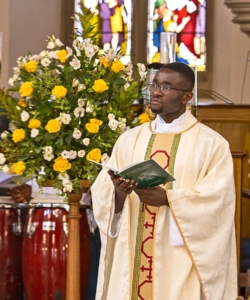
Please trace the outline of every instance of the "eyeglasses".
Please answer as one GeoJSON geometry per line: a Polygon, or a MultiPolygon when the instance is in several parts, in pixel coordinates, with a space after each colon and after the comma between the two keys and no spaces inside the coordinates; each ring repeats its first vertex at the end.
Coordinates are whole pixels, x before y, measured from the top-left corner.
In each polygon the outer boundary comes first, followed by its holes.
{"type": "Polygon", "coordinates": [[[159,88],[160,88],[160,89],[163,94],[167,94],[172,90],[177,90],[181,91],[190,92],[190,91],[182,89],[175,88],[170,86],[166,84],[162,84],[160,85],[153,82],[152,83],[148,83],[147,86],[150,92],[153,92],[159,88]]]}

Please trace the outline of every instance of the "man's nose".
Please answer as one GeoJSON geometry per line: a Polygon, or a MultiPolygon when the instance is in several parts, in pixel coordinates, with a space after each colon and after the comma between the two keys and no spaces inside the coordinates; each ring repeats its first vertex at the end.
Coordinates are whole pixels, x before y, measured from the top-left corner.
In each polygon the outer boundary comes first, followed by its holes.
{"type": "Polygon", "coordinates": [[[156,88],[153,92],[153,95],[162,95],[161,87],[160,86],[156,86],[156,88]]]}

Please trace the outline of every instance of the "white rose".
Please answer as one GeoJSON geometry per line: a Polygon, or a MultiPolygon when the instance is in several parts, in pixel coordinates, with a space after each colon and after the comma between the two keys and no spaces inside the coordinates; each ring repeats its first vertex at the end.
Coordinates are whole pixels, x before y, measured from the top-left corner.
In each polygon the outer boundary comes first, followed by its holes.
{"type": "Polygon", "coordinates": [[[86,152],[84,151],[86,150],[81,150],[79,151],[78,152],[78,157],[84,157],[86,152]]]}
{"type": "Polygon", "coordinates": [[[88,138],[84,138],[83,140],[83,144],[86,146],[88,146],[90,142],[90,139],[88,138]]]}
{"type": "Polygon", "coordinates": [[[68,53],[66,57],[67,58],[69,58],[71,55],[72,57],[73,51],[70,47],[67,46],[66,49],[68,53]]]}
{"type": "Polygon", "coordinates": [[[72,82],[72,87],[75,87],[79,85],[79,80],[75,78],[74,78],[72,82]]]}
{"type": "Polygon", "coordinates": [[[111,119],[108,124],[112,131],[113,130],[114,132],[114,129],[115,131],[118,125],[118,121],[115,119],[111,119]]]}
{"type": "Polygon", "coordinates": [[[46,146],[43,148],[45,152],[45,154],[49,154],[53,153],[53,149],[52,146],[46,146]]]}
{"type": "Polygon", "coordinates": [[[55,42],[56,46],[60,47],[64,45],[59,39],[55,39],[55,42]]]}
{"type": "Polygon", "coordinates": [[[93,111],[93,110],[92,106],[87,106],[86,111],[88,113],[92,113],[93,111]]]}
{"type": "Polygon", "coordinates": [[[105,54],[105,58],[109,61],[113,61],[116,57],[116,52],[113,48],[109,48],[106,52],[105,54]]]}
{"type": "Polygon", "coordinates": [[[79,84],[77,91],[79,92],[85,89],[86,88],[84,84],[79,84]]]}
{"type": "Polygon", "coordinates": [[[73,136],[75,139],[79,139],[80,138],[82,134],[81,131],[76,128],[74,128],[73,136]]]}
{"type": "Polygon", "coordinates": [[[47,56],[47,51],[44,50],[39,54],[41,58],[43,58],[47,56]]]}
{"type": "Polygon", "coordinates": [[[8,165],[4,165],[2,168],[2,172],[5,174],[9,173],[9,169],[8,165]]]}
{"type": "Polygon", "coordinates": [[[47,67],[50,65],[51,61],[50,59],[46,57],[47,58],[42,59],[41,62],[42,66],[47,67]]]}
{"type": "Polygon", "coordinates": [[[8,135],[8,133],[9,132],[5,131],[1,133],[1,137],[2,139],[6,139],[8,135]]]}
{"type": "Polygon", "coordinates": [[[55,59],[56,53],[55,51],[49,51],[48,53],[48,57],[51,59],[55,59]]]}
{"type": "Polygon", "coordinates": [[[88,58],[92,58],[94,55],[99,49],[99,47],[95,45],[91,45],[91,46],[85,48],[85,53],[88,58]]]}
{"type": "Polygon", "coordinates": [[[81,117],[83,117],[85,114],[85,109],[81,107],[78,107],[74,109],[74,114],[76,118],[81,117]]]}
{"type": "Polygon", "coordinates": [[[75,159],[77,156],[77,152],[73,150],[70,150],[69,159],[75,159]]]}
{"type": "Polygon", "coordinates": [[[120,123],[118,125],[122,132],[124,132],[126,129],[126,124],[122,122],[118,122],[120,123]]]}
{"type": "Polygon", "coordinates": [[[3,153],[0,153],[0,164],[3,165],[6,161],[6,159],[3,153]]]}
{"type": "Polygon", "coordinates": [[[50,41],[47,46],[48,49],[54,49],[55,47],[55,43],[52,41],[50,41]]]}
{"type": "Polygon", "coordinates": [[[9,77],[8,83],[10,86],[14,86],[14,80],[12,76],[10,79],[9,77]]]}
{"type": "Polygon", "coordinates": [[[75,70],[80,68],[81,66],[81,64],[80,59],[79,61],[76,57],[74,58],[73,58],[71,62],[70,63],[70,64],[75,70]]]}
{"type": "Polygon", "coordinates": [[[45,154],[44,157],[45,160],[50,161],[54,158],[54,155],[52,154],[45,154]]]}
{"type": "Polygon", "coordinates": [[[21,120],[24,122],[28,120],[30,116],[28,112],[24,111],[21,113],[21,120]]]}
{"type": "Polygon", "coordinates": [[[11,121],[9,124],[9,129],[12,133],[16,128],[16,127],[11,121]]]}
{"type": "Polygon", "coordinates": [[[65,173],[60,173],[58,176],[59,179],[62,180],[69,179],[69,175],[68,174],[64,172],[65,173]]]}
{"type": "Polygon", "coordinates": [[[137,63],[138,68],[140,72],[145,72],[146,70],[146,66],[145,65],[141,63],[137,63]]]}
{"type": "Polygon", "coordinates": [[[71,120],[71,118],[70,114],[62,113],[60,118],[62,123],[65,124],[69,124],[71,120]]]}
{"type": "Polygon", "coordinates": [[[110,120],[115,119],[115,115],[111,113],[108,114],[108,119],[110,120]]]}
{"type": "Polygon", "coordinates": [[[86,99],[79,98],[78,101],[78,105],[79,107],[83,107],[85,105],[85,101],[86,99]]]}
{"type": "Polygon", "coordinates": [[[39,132],[39,130],[35,128],[34,127],[31,131],[31,137],[34,138],[37,136],[38,136],[39,132]]]}
{"type": "Polygon", "coordinates": [[[70,156],[70,152],[66,150],[65,149],[62,153],[61,151],[61,155],[63,159],[68,159],[70,156]]]}
{"type": "Polygon", "coordinates": [[[66,179],[62,181],[63,187],[64,185],[63,191],[66,192],[72,192],[73,188],[72,182],[70,180],[66,179]]]}

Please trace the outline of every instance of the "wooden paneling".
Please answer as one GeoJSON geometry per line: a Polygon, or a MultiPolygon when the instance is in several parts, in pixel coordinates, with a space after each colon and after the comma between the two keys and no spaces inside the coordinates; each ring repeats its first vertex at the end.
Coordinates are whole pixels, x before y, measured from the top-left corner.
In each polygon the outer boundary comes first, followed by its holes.
{"type": "Polygon", "coordinates": [[[237,261],[238,273],[240,270],[241,248],[242,228],[242,182],[243,164],[243,160],[246,154],[238,152],[233,152],[232,155],[233,156],[234,170],[235,185],[236,191],[236,202],[235,223],[236,240],[237,254],[237,261]]]}
{"type": "MultiPolygon", "coordinates": [[[[250,189],[250,181],[248,177],[248,173],[250,172],[250,168],[248,164],[248,160],[250,155],[250,105],[220,105],[212,104],[210,105],[199,105],[196,110],[195,114],[198,120],[216,131],[221,134],[224,138],[228,140],[232,152],[242,152],[246,154],[244,158],[242,158],[242,187],[245,188],[250,189]]],[[[250,237],[250,200],[243,196],[241,205],[242,215],[241,221],[242,225],[241,229],[242,237],[250,237]]],[[[234,172],[240,172],[237,168],[234,172]]]]}

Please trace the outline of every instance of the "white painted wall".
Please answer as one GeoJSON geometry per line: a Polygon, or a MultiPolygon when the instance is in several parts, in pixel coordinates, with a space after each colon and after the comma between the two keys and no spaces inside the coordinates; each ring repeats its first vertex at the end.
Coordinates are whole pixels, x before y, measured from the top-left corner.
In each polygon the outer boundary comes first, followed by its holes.
{"type": "MultiPolygon", "coordinates": [[[[212,0],[214,3],[214,11],[208,13],[213,13],[213,30],[212,53],[211,57],[212,63],[211,89],[216,91],[236,103],[240,103],[241,92],[243,84],[243,80],[244,74],[248,51],[250,50],[250,37],[240,31],[240,25],[232,23],[231,19],[233,16],[230,9],[225,6],[223,0],[212,0]]],[[[250,86],[250,78],[247,78],[248,83],[250,86]]],[[[250,96],[249,94],[248,104],[250,104],[250,96]]],[[[249,66],[250,69],[250,62],[248,62],[249,66]]]]}
{"type": "Polygon", "coordinates": [[[60,38],[61,26],[61,0],[24,0],[20,1],[6,0],[0,0],[0,30],[3,34],[2,68],[2,73],[0,79],[0,87],[7,86],[8,79],[12,76],[12,69],[16,64],[16,59],[20,56],[26,55],[29,51],[33,54],[38,54],[46,48],[46,42],[47,36],[55,35],[56,37],[60,38]]]}

